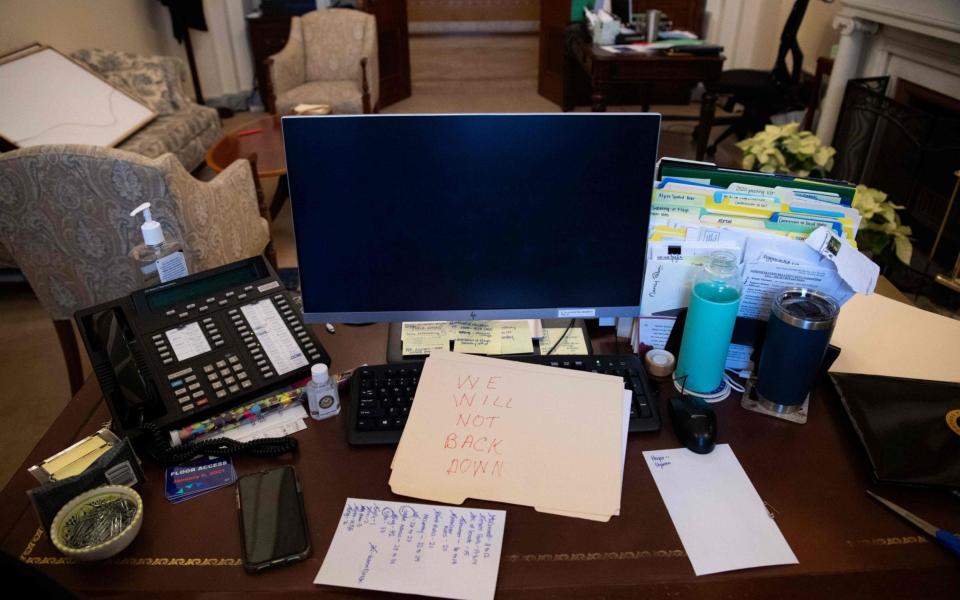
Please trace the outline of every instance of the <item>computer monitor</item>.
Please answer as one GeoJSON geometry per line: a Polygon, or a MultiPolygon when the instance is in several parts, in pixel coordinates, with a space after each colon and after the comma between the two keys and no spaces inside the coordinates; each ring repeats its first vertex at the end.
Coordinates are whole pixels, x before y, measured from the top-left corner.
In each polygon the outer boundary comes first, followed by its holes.
{"type": "Polygon", "coordinates": [[[310,323],[637,316],[639,311],[652,188],[660,125],[659,114],[560,113],[550,114],[379,115],[283,117],[282,124],[305,320],[310,323]]]}

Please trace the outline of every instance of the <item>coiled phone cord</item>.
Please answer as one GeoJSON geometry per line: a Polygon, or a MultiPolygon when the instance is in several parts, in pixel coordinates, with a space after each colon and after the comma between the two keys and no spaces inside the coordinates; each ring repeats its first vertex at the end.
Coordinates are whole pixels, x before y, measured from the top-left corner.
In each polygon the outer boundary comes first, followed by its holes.
{"type": "Polygon", "coordinates": [[[242,442],[223,437],[196,442],[178,447],[171,447],[168,440],[168,434],[151,423],[143,424],[143,429],[151,438],[148,447],[149,454],[163,466],[172,466],[184,463],[197,456],[210,456],[225,457],[246,454],[261,457],[274,457],[289,453],[294,453],[298,448],[298,441],[291,437],[282,437],[266,438],[242,442]]]}

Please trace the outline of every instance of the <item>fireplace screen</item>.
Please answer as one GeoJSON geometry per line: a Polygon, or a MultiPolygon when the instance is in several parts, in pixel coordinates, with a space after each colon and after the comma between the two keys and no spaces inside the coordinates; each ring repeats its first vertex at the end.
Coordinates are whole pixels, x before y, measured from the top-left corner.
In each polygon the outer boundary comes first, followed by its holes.
{"type": "MultiPolygon", "coordinates": [[[[956,182],[955,173],[960,167],[960,115],[948,116],[944,111],[907,105],[886,96],[889,77],[850,80],[847,85],[834,139],[837,152],[832,177],[861,183],[888,193],[894,203],[907,207],[901,213],[902,221],[913,228],[915,248],[927,255],[946,212],[949,198],[956,182]]],[[[953,208],[934,260],[942,266],[951,268],[960,248],[960,207],[953,208]]]]}

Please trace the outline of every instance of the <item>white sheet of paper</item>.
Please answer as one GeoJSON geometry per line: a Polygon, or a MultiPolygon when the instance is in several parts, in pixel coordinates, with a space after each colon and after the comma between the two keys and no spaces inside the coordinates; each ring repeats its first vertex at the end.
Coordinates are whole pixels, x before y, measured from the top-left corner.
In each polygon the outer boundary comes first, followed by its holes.
{"type": "Polygon", "coordinates": [[[819,290],[836,298],[841,305],[852,296],[852,290],[846,287],[834,269],[827,263],[823,269],[807,266],[792,266],[785,264],[766,261],[758,261],[745,265],[742,298],[738,316],[767,321],[770,315],[772,302],[778,293],[787,287],[801,287],[819,290]]]}
{"type": "Polygon", "coordinates": [[[879,266],[864,255],[852,247],[848,241],[837,236],[828,227],[820,227],[810,234],[806,240],[806,245],[833,261],[839,274],[849,285],[856,292],[864,294],[872,294],[876,286],[880,273],[879,266]]]}
{"type": "MultiPolygon", "coordinates": [[[[271,437],[283,437],[307,428],[305,420],[308,416],[306,409],[303,405],[298,403],[288,408],[268,414],[267,416],[233,429],[225,431],[220,435],[234,440],[242,442],[271,437]]],[[[219,437],[215,431],[211,438],[219,437]]]]}
{"type": "Polygon", "coordinates": [[[506,513],[502,511],[348,498],[337,529],[314,583],[337,586],[471,600],[491,600],[494,596],[501,552],[506,513]]]}
{"type": "Polygon", "coordinates": [[[192,322],[180,327],[168,330],[165,332],[178,361],[184,361],[204,353],[209,352],[211,348],[206,338],[197,322],[192,322]]]}
{"type": "Polygon", "coordinates": [[[696,574],[701,575],[754,567],[799,563],[728,444],[718,444],[710,454],[701,455],[684,448],[643,452],[645,459],[696,574]]]}
{"type": "Polygon", "coordinates": [[[308,360],[270,299],[264,299],[258,302],[242,306],[241,310],[279,376],[308,364],[308,360]]]}

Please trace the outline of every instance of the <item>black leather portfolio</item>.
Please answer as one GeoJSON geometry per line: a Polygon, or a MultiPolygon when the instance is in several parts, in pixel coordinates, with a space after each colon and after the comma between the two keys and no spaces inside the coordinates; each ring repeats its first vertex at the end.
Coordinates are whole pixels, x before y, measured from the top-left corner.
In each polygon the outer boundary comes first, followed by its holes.
{"type": "Polygon", "coordinates": [[[831,373],[831,377],[839,393],[843,404],[869,456],[877,480],[881,482],[960,488],[960,384],[953,383],[868,375],[831,373]]]}

